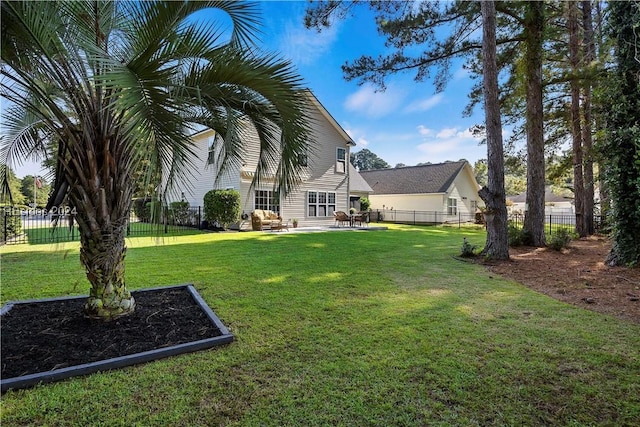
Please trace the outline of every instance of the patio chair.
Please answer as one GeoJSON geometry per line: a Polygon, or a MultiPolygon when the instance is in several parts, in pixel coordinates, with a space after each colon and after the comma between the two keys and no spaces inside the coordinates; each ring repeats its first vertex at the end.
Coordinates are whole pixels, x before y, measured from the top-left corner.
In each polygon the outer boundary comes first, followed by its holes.
{"type": "Polygon", "coordinates": [[[367,226],[368,222],[368,217],[369,213],[367,212],[359,212],[357,213],[356,213],[351,216],[352,224],[355,225],[363,226],[367,226]]]}
{"type": "Polygon", "coordinates": [[[351,225],[351,219],[348,214],[342,211],[339,211],[335,212],[334,210],[334,216],[336,225],[340,226],[344,224],[345,222],[350,225],[351,225]]]}

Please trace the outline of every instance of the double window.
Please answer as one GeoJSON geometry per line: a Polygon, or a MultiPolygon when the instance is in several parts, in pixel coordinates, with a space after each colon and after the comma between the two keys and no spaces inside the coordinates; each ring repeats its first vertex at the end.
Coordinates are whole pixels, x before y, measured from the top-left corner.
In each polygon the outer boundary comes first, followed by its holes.
{"type": "Polygon", "coordinates": [[[457,199],[453,198],[448,198],[447,210],[447,214],[450,215],[457,215],[458,211],[457,210],[457,199]]]}
{"type": "Polygon", "coordinates": [[[309,191],[307,197],[307,213],[308,217],[327,217],[332,216],[336,208],[336,192],[309,191]]]}
{"type": "Polygon", "coordinates": [[[271,210],[279,213],[279,205],[278,200],[274,199],[274,195],[273,191],[269,190],[255,190],[254,209],[271,210]]]}

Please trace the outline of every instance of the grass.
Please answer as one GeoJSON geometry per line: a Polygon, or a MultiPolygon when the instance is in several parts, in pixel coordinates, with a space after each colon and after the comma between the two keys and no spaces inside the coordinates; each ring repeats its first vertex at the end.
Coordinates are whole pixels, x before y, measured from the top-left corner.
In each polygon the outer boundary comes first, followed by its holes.
{"type": "MultiPolygon", "coordinates": [[[[473,244],[482,246],[485,237],[481,231],[391,225],[389,231],[312,233],[251,233],[205,234],[181,237],[129,239],[127,278],[130,289],[191,282],[237,338],[229,346],[5,394],[2,398],[2,425],[98,425],[361,426],[587,425],[636,426],[640,420],[640,327],[620,320],[567,305],[493,275],[480,266],[455,260],[465,236],[473,244]]],[[[78,259],[78,243],[60,245],[16,246],[2,248],[2,302],[9,300],[86,293],[88,286],[78,259]]]]}
{"type": "MultiPolygon", "coordinates": [[[[23,229],[29,243],[36,245],[79,241],[80,237],[77,225],[70,228],[62,224],[54,227],[48,225],[44,227],[27,227],[23,229]]],[[[170,225],[166,226],[139,222],[133,222],[129,224],[128,235],[133,236],[160,236],[191,235],[204,233],[194,227],[193,229],[182,226],[174,226],[170,225]]]]}

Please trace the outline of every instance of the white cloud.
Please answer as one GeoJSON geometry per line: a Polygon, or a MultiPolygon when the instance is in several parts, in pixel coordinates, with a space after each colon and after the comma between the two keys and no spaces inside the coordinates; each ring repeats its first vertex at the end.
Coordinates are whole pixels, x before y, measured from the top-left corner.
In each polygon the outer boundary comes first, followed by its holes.
{"type": "Polygon", "coordinates": [[[350,136],[355,143],[356,143],[357,147],[363,148],[368,146],[370,142],[369,141],[365,134],[365,132],[358,129],[345,128],[345,132],[350,136]]]}
{"type": "Polygon", "coordinates": [[[459,133],[457,128],[443,128],[436,134],[436,138],[446,139],[455,136],[459,133]]]}
{"type": "Polygon", "coordinates": [[[415,101],[408,105],[404,110],[406,112],[420,112],[429,110],[441,103],[445,97],[441,94],[436,94],[426,99],[415,101]]]}
{"type": "Polygon", "coordinates": [[[378,118],[396,111],[401,104],[404,97],[404,93],[390,86],[383,92],[376,92],[374,88],[369,85],[365,85],[353,94],[349,95],[345,101],[345,108],[350,111],[355,111],[372,118],[378,118]]]}
{"type": "Polygon", "coordinates": [[[418,128],[418,132],[423,136],[430,136],[434,134],[434,131],[431,129],[424,127],[426,126],[420,125],[416,128],[418,128]]]}
{"type": "Polygon", "coordinates": [[[329,51],[338,38],[341,23],[337,22],[327,28],[323,28],[322,32],[307,29],[301,24],[302,19],[301,17],[295,21],[289,21],[284,25],[283,34],[280,39],[278,51],[294,63],[300,65],[308,65],[313,63],[329,51]]]}
{"type": "Polygon", "coordinates": [[[487,156],[485,155],[486,148],[478,145],[481,139],[474,137],[468,129],[461,130],[458,128],[443,128],[438,131],[432,131],[428,133],[423,133],[419,126],[419,131],[423,137],[423,142],[417,146],[418,150],[426,155],[423,161],[428,161],[437,163],[449,160],[455,161],[464,158],[471,161],[487,156]]]}
{"type": "Polygon", "coordinates": [[[470,71],[462,66],[454,73],[453,78],[454,81],[463,80],[467,79],[471,77],[470,71]]]}

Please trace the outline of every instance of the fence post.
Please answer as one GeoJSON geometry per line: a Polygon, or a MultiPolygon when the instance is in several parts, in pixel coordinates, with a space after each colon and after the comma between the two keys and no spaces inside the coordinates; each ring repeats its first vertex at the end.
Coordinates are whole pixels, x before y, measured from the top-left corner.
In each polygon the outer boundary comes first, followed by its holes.
{"type": "Polygon", "coordinates": [[[8,223],[7,219],[8,213],[6,209],[4,209],[4,224],[3,229],[4,227],[3,233],[4,231],[3,237],[3,241],[5,241],[5,243],[8,239],[8,228],[7,223],[8,223]]]}
{"type": "Polygon", "coordinates": [[[551,237],[552,234],[552,216],[550,213],[549,218],[549,233],[551,237]]]}
{"type": "Polygon", "coordinates": [[[459,228],[460,230],[461,226],[461,213],[459,210],[458,212],[459,228]]]}
{"type": "Polygon", "coordinates": [[[414,209],[413,214],[413,225],[416,225],[416,212],[414,209]]]}
{"type": "Polygon", "coordinates": [[[197,219],[198,227],[199,230],[202,229],[201,211],[201,206],[198,206],[198,215],[197,219]]]}
{"type": "Polygon", "coordinates": [[[163,208],[163,213],[164,227],[164,231],[166,235],[168,232],[168,217],[167,219],[168,213],[168,208],[164,207],[163,208]]]}

